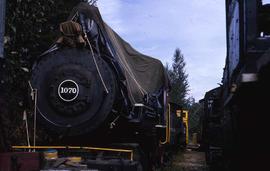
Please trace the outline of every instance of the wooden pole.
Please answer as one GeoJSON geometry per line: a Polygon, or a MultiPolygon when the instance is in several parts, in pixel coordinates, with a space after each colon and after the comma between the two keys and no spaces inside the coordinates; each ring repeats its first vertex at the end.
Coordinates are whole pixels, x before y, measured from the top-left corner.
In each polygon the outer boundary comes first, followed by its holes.
{"type": "Polygon", "coordinates": [[[0,58],[4,58],[4,41],[5,25],[5,16],[6,4],[6,0],[0,0],[0,58]]]}

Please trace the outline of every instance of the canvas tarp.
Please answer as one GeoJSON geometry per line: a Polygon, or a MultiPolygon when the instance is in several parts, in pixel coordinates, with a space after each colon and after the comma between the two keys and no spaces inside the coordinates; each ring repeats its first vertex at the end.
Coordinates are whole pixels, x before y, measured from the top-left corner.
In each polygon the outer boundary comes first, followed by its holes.
{"type": "Polygon", "coordinates": [[[105,37],[105,41],[109,41],[108,43],[110,47],[114,52],[113,56],[118,62],[121,67],[126,80],[125,82],[130,100],[133,104],[142,102],[145,95],[154,93],[158,91],[163,88],[168,90],[168,79],[167,74],[162,63],[157,59],[147,56],[135,50],[129,43],[124,40],[115,32],[103,21],[101,16],[97,7],[90,5],[86,3],[81,3],[76,7],[74,8],[69,18],[71,19],[74,15],[79,14],[83,14],[96,23],[101,31],[102,36],[105,37]]]}

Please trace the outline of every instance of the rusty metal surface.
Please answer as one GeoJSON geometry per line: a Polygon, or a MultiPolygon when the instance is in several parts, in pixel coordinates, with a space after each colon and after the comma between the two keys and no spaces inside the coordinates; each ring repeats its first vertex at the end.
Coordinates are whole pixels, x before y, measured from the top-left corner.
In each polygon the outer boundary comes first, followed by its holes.
{"type": "Polygon", "coordinates": [[[16,170],[23,171],[36,171],[40,170],[40,155],[39,153],[23,152],[13,152],[11,153],[0,153],[0,171],[12,171],[16,170]]]}

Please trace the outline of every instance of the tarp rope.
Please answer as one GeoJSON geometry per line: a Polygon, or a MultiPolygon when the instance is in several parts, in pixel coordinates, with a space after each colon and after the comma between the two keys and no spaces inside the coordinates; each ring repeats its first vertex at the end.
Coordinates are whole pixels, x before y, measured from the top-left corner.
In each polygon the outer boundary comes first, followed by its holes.
{"type": "Polygon", "coordinates": [[[85,38],[87,41],[87,43],[89,46],[93,59],[94,62],[99,76],[105,90],[107,94],[109,93],[108,89],[101,74],[100,70],[95,58],[95,54],[94,54],[92,46],[88,38],[86,33],[83,34],[85,34],[85,38]]]}
{"type": "MultiPolygon", "coordinates": [[[[98,65],[96,61],[94,52],[91,44],[86,33],[84,31],[84,37],[86,40],[91,52],[93,59],[95,65],[100,79],[104,88],[106,93],[107,93],[108,95],[109,91],[106,85],[102,76],[98,65]]],[[[78,10],[73,16],[70,21],[72,21],[76,22],[77,18],[79,15],[78,10]]]]}

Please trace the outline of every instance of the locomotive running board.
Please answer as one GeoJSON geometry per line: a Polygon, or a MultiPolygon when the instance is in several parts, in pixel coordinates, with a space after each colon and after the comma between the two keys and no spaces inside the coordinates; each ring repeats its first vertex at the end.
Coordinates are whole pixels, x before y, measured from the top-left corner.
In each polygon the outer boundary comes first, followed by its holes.
{"type": "Polygon", "coordinates": [[[125,153],[129,154],[129,158],[131,162],[132,161],[134,160],[134,151],[132,150],[123,149],[113,148],[109,148],[91,147],[87,147],[69,146],[12,146],[12,149],[17,150],[37,150],[54,149],[71,150],[78,150],[95,151],[112,152],[121,153],[125,153]]]}

